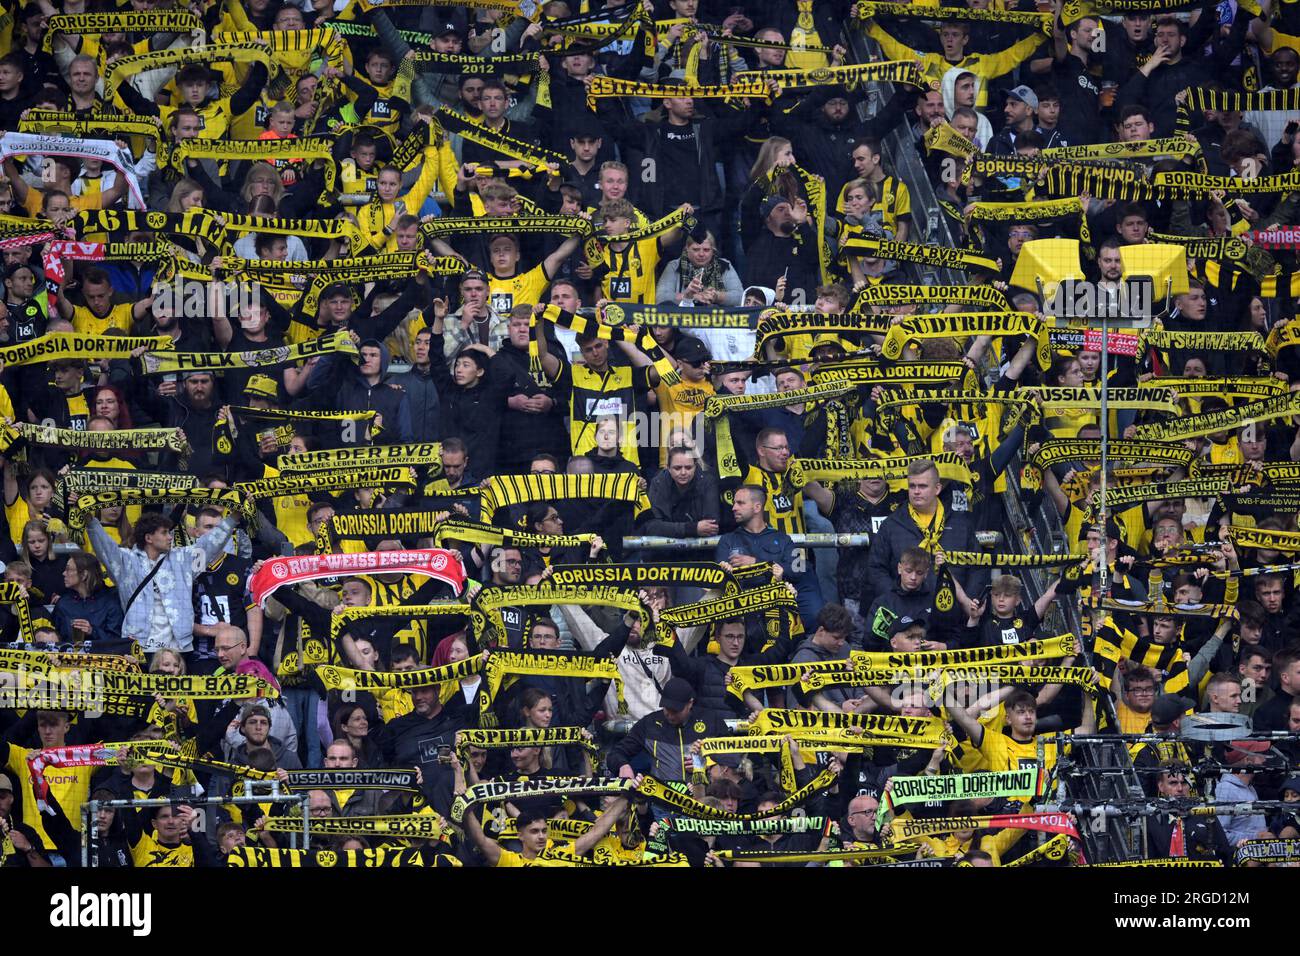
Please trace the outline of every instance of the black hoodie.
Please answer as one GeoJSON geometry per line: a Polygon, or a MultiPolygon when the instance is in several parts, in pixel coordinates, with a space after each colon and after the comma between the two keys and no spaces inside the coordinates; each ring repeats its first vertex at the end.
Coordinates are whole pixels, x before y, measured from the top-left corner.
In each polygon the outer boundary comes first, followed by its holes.
{"type": "MultiPolygon", "coordinates": [[[[404,391],[385,381],[391,359],[387,346],[375,339],[367,339],[360,343],[360,348],[377,347],[380,353],[380,375],[378,383],[371,385],[353,362],[340,359],[337,353],[326,356],[312,373],[306,387],[315,393],[316,400],[313,404],[325,410],[359,411],[374,410],[382,417],[382,426],[374,441],[383,444],[412,442],[412,431],[409,406],[404,391]]],[[[356,429],[354,441],[348,441],[343,433],[341,444],[363,444],[364,430],[356,429]]]]}
{"type": "Polygon", "coordinates": [[[430,370],[438,390],[441,407],[441,438],[460,437],[465,443],[469,453],[469,466],[479,475],[495,474],[500,434],[508,387],[513,386],[513,379],[506,380],[485,370],[478,384],[472,387],[457,385],[448,369],[442,335],[432,335],[430,343],[430,370]]]}

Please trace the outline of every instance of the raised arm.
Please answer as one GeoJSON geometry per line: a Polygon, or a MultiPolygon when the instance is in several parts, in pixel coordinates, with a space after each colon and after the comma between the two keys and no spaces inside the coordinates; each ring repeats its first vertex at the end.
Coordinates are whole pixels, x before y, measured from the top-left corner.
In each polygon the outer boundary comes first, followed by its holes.
{"type": "Polygon", "coordinates": [[[604,810],[590,829],[576,840],[574,846],[576,855],[584,856],[594,848],[616,825],[618,821],[626,811],[628,804],[627,798],[620,796],[613,799],[610,806],[604,810]]]}
{"type": "MultiPolygon", "coordinates": [[[[464,818],[464,828],[481,852],[489,864],[495,867],[499,863],[502,853],[500,845],[485,834],[475,812],[471,809],[464,818]]],[[[468,789],[463,766],[453,749],[451,757],[454,775],[453,796],[463,795],[468,789]]]]}

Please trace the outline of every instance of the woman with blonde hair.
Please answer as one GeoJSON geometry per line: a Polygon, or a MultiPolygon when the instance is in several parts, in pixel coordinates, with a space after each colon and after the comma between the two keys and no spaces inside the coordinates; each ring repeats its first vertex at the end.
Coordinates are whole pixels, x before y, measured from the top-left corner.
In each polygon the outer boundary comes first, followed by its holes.
{"type": "Polygon", "coordinates": [[[173,188],[167,210],[170,213],[184,213],[196,208],[204,207],[204,189],[202,185],[189,177],[179,180],[173,188]]]}
{"type": "Polygon", "coordinates": [[[797,164],[793,146],[789,139],[779,136],[771,136],[760,147],[757,158],[750,171],[750,183],[740,202],[740,232],[743,245],[747,248],[762,231],[763,223],[760,209],[762,202],[769,196],[780,195],[793,204],[798,199],[809,200],[800,181],[789,169],[797,164]]]}
{"type": "MultiPolygon", "coordinates": [[[[156,693],[154,705],[150,709],[146,719],[150,725],[161,728],[164,738],[179,741],[183,727],[197,725],[197,713],[193,700],[188,698],[168,698],[156,693]]],[[[154,653],[149,666],[149,673],[183,677],[187,672],[187,665],[183,654],[175,648],[164,648],[154,653]]]]}
{"type": "Polygon", "coordinates": [[[278,207],[285,193],[280,174],[271,164],[264,162],[256,162],[249,168],[239,194],[245,204],[251,206],[253,199],[259,196],[268,196],[274,200],[278,207]]]}

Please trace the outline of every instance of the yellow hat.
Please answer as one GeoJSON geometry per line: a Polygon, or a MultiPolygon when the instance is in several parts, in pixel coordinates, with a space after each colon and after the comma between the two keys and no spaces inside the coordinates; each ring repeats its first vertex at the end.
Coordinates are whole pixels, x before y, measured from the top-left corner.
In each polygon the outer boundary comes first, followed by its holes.
{"type": "Polygon", "coordinates": [[[278,385],[275,380],[268,376],[260,374],[254,374],[248,381],[244,390],[244,397],[257,397],[272,400],[277,399],[279,394],[278,385]]]}

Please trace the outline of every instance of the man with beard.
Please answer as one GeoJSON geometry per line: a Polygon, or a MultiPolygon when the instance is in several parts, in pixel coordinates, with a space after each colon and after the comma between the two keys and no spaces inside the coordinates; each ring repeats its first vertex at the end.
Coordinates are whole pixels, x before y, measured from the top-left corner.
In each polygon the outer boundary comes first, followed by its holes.
{"type": "Polygon", "coordinates": [[[745,251],[747,257],[745,283],[758,286],[776,277],[784,277],[787,297],[791,303],[798,305],[812,301],[821,278],[816,234],[810,222],[807,204],[802,198],[792,204],[780,194],[765,198],[759,210],[766,227],[745,251]]]}

